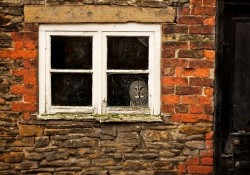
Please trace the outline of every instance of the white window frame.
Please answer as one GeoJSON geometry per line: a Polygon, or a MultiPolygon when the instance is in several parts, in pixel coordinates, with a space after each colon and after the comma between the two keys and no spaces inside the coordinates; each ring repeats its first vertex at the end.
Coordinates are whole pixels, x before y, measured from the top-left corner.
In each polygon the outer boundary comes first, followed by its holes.
{"type": "Polygon", "coordinates": [[[126,24],[79,24],[71,25],[73,24],[65,25],[40,25],[39,28],[39,114],[71,113],[110,114],[108,113],[123,114],[143,114],[160,115],[160,79],[161,33],[161,24],[142,24],[128,23],[126,24]],[[148,70],[107,70],[107,36],[144,36],[149,37],[149,65],[148,70]],[[93,36],[92,61],[92,70],[59,70],[51,69],[50,57],[51,51],[51,36],[93,36]],[[144,73],[148,73],[148,89],[149,93],[148,100],[148,108],[138,107],[107,107],[107,72],[135,74],[144,73]],[[51,106],[51,80],[50,72],[93,73],[92,98],[92,107],[76,106],[51,106]]]}

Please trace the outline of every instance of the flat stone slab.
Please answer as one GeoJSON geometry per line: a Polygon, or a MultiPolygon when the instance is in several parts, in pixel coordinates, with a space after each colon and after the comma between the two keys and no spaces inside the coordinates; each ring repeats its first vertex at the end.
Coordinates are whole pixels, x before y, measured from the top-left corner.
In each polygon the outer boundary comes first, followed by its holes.
{"type": "Polygon", "coordinates": [[[136,22],[151,23],[174,22],[176,11],[173,7],[162,8],[148,8],[128,6],[119,6],[97,5],[89,5],[75,6],[71,5],[52,6],[30,5],[26,5],[24,8],[24,19],[26,23],[115,23],[136,22]]]}

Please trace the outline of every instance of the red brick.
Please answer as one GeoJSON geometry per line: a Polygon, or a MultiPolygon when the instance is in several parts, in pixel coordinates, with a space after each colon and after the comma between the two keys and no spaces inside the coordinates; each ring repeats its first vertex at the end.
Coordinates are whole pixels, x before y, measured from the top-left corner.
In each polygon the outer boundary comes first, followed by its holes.
{"type": "Polygon", "coordinates": [[[201,164],[204,165],[213,165],[213,158],[207,157],[203,158],[201,158],[201,164]]]}
{"type": "Polygon", "coordinates": [[[208,78],[190,78],[189,84],[192,86],[201,86],[208,87],[212,86],[212,80],[208,78]]]}
{"type": "Polygon", "coordinates": [[[3,58],[1,59],[6,58],[10,58],[11,56],[12,51],[10,50],[4,49],[0,49],[0,58],[3,58]]]}
{"type": "Polygon", "coordinates": [[[14,43],[14,49],[19,50],[23,49],[24,45],[23,41],[17,41],[15,42],[14,43]]]}
{"type": "Polygon", "coordinates": [[[173,114],[171,117],[171,121],[176,122],[180,122],[181,120],[181,114],[173,114]]]}
{"type": "Polygon", "coordinates": [[[37,94],[37,87],[35,86],[30,86],[18,85],[14,85],[10,87],[10,89],[11,93],[16,94],[25,94],[29,95],[27,94],[33,95],[37,94]]]}
{"type": "Polygon", "coordinates": [[[187,78],[173,77],[169,77],[163,76],[162,79],[162,84],[163,86],[178,85],[186,85],[188,84],[188,80],[187,78]]]}
{"type": "Polygon", "coordinates": [[[209,115],[201,114],[182,114],[181,117],[181,122],[190,123],[194,123],[203,121],[206,122],[211,121],[211,117],[209,115]]]}
{"type": "Polygon", "coordinates": [[[200,156],[203,157],[213,157],[214,152],[213,149],[208,149],[210,150],[201,150],[200,152],[200,156]]]}
{"type": "Polygon", "coordinates": [[[163,67],[162,70],[162,75],[171,76],[175,74],[175,68],[173,67],[163,67]]]}
{"type": "Polygon", "coordinates": [[[201,94],[202,91],[200,87],[196,87],[182,86],[177,86],[176,89],[176,94],[179,95],[193,95],[197,94],[195,95],[201,94]]]}
{"type": "Polygon", "coordinates": [[[207,18],[204,20],[203,25],[208,25],[215,26],[215,17],[213,16],[214,17],[207,18]]]}
{"type": "Polygon", "coordinates": [[[180,175],[184,173],[185,173],[185,165],[181,164],[180,164],[177,166],[178,172],[180,175]]]}
{"type": "Polygon", "coordinates": [[[199,96],[198,99],[198,104],[204,105],[208,105],[212,103],[212,98],[210,97],[199,96]]]}
{"type": "Polygon", "coordinates": [[[180,96],[172,95],[162,95],[162,103],[165,104],[176,104],[180,102],[180,96]]]}
{"type": "Polygon", "coordinates": [[[214,60],[215,58],[215,51],[213,50],[204,50],[204,57],[208,60],[214,60]]]}
{"type": "Polygon", "coordinates": [[[35,69],[37,66],[37,61],[32,59],[31,60],[27,59],[23,60],[23,62],[24,68],[29,69],[35,69]]]}
{"type": "Polygon", "coordinates": [[[174,92],[174,87],[172,86],[162,86],[161,91],[162,94],[173,94],[174,92]]]}
{"type": "Polygon", "coordinates": [[[199,69],[189,68],[185,68],[183,72],[183,76],[187,76],[198,77],[209,77],[210,75],[210,69],[199,69]]]}
{"type": "Polygon", "coordinates": [[[33,32],[12,32],[11,35],[11,39],[12,37],[13,41],[29,41],[33,40],[31,41],[36,41],[38,37],[38,34],[33,32]]]}
{"type": "Polygon", "coordinates": [[[206,148],[213,148],[213,140],[206,140],[206,148]]]}
{"type": "Polygon", "coordinates": [[[202,0],[191,0],[190,3],[194,6],[202,6],[202,0]]]}
{"type": "Polygon", "coordinates": [[[181,122],[190,123],[195,123],[199,121],[200,119],[199,120],[199,115],[193,114],[182,114],[181,117],[181,122]]]}
{"type": "Polygon", "coordinates": [[[31,116],[29,112],[24,112],[23,115],[23,120],[28,121],[31,119],[31,116]]]}
{"type": "Polygon", "coordinates": [[[33,50],[37,49],[37,41],[27,41],[24,43],[24,47],[28,50],[33,50]]]}
{"type": "Polygon", "coordinates": [[[204,113],[207,114],[211,114],[211,116],[214,112],[214,109],[212,105],[204,105],[204,113]]]}
{"type": "Polygon", "coordinates": [[[203,6],[215,6],[216,2],[215,0],[203,0],[203,6]]]}
{"type": "Polygon", "coordinates": [[[189,110],[190,113],[193,114],[202,114],[204,110],[204,109],[203,105],[190,105],[189,110]]]}
{"type": "Polygon", "coordinates": [[[196,68],[194,69],[199,68],[214,68],[214,64],[215,65],[213,61],[207,60],[190,60],[189,67],[192,68],[196,68]]]}
{"type": "Polygon", "coordinates": [[[35,95],[26,95],[25,93],[24,98],[24,102],[31,103],[36,103],[37,101],[37,96],[35,95]]]}
{"type": "Polygon", "coordinates": [[[197,104],[198,100],[197,96],[182,96],[182,104],[197,104]]]}
{"type": "Polygon", "coordinates": [[[178,54],[178,58],[203,58],[203,50],[179,50],[178,54]]]}
{"type": "Polygon", "coordinates": [[[206,15],[211,16],[215,15],[215,7],[205,7],[197,6],[192,8],[191,14],[196,15],[206,15]]]}
{"type": "Polygon", "coordinates": [[[28,73],[24,75],[24,84],[28,84],[35,85],[37,84],[37,79],[36,72],[30,71],[28,73]]]}
{"type": "Polygon", "coordinates": [[[186,6],[188,7],[181,7],[177,8],[177,16],[188,15],[190,15],[191,11],[190,7],[186,6]]]}
{"type": "Polygon", "coordinates": [[[194,25],[199,24],[203,24],[204,19],[203,17],[193,16],[181,16],[177,18],[177,23],[180,24],[194,25]]]}
{"type": "Polygon", "coordinates": [[[188,33],[188,28],[187,26],[179,25],[172,25],[166,24],[168,25],[163,25],[163,34],[167,34],[180,33],[188,33]]]}
{"type": "Polygon", "coordinates": [[[210,50],[214,49],[214,43],[212,42],[191,42],[190,44],[190,48],[193,49],[210,49],[210,50]]]}
{"type": "Polygon", "coordinates": [[[162,58],[174,58],[175,56],[175,51],[173,50],[164,50],[163,48],[162,53],[162,58]]]}
{"type": "Polygon", "coordinates": [[[19,102],[15,102],[11,104],[12,108],[12,111],[21,112],[26,112],[30,111],[31,112],[35,112],[37,109],[36,105],[33,103],[25,103],[19,102]]]}
{"type": "Polygon", "coordinates": [[[199,174],[201,174],[206,175],[204,174],[209,174],[213,173],[213,167],[211,166],[199,166],[191,165],[193,166],[188,166],[187,169],[188,173],[199,174]]]}
{"type": "Polygon", "coordinates": [[[174,111],[174,105],[170,104],[163,104],[161,108],[163,109],[161,111],[165,113],[173,113],[174,111]]]}
{"type": "Polygon", "coordinates": [[[204,88],[204,94],[209,97],[212,97],[213,95],[213,88],[204,88]]]}
{"type": "Polygon", "coordinates": [[[185,162],[185,165],[198,165],[200,162],[200,158],[198,157],[194,157],[189,159],[185,162]]]}
{"type": "Polygon", "coordinates": [[[213,138],[213,132],[212,131],[206,134],[206,140],[212,140],[213,138]]]}
{"type": "Polygon", "coordinates": [[[163,48],[167,50],[183,49],[188,49],[188,43],[186,42],[172,41],[173,42],[168,42],[164,43],[163,48]]]}
{"type": "Polygon", "coordinates": [[[213,34],[215,33],[215,29],[214,26],[189,26],[189,33],[192,34],[213,34]]]}
{"type": "Polygon", "coordinates": [[[178,113],[187,113],[188,111],[188,105],[175,105],[175,112],[178,113]]]}
{"type": "Polygon", "coordinates": [[[188,61],[184,59],[163,59],[162,62],[162,67],[167,67],[171,66],[178,67],[184,67],[188,66],[188,61]]]}
{"type": "Polygon", "coordinates": [[[38,28],[38,24],[35,24],[31,23],[33,24],[28,24],[26,23],[24,27],[24,31],[37,32],[39,27],[38,28]]]}
{"type": "Polygon", "coordinates": [[[181,77],[182,75],[183,70],[182,67],[176,67],[175,70],[175,76],[177,77],[181,77]]]}
{"type": "Polygon", "coordinates": [[[27,51],[29,50],[14,50],[11,55],[11,58],[16,59],[20,58],[27,59],[36,59],[38,55],[38,54],[37,50],[27,51]]]}

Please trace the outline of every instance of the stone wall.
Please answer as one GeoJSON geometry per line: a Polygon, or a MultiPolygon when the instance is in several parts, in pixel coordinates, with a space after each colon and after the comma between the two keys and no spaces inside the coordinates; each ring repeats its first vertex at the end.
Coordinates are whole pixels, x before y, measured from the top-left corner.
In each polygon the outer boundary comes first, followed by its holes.
{"type": "Polygon", "coordinates": [[[128,1],[122,0],[116,1],[104,0],[0,0],[0,122],[0,174],[41,174],[45,175],[84,174],[103,174],[107,175],[136,174],[172,175],[183,174],[212,174],[213,170],[213,92],[214,64],[215,54],[214,50],[215,0],[168,0],[162,1],[134,0],[128,1]],[[37,79],[38,63],[38,23],[23,23],[23,7],[30,4],[41,5],[58,5],[111,4],[150,7],[164,7],[171,6],[176,9],[176,22],[162,24],[162,113],[170,113],[171,117],[166,117],[163,122],[147,123],[143,122],[131,123],[101,123],[91,120],[52,120],[44,121],[36,119],[35,115],[30,115],[37,113],[38,85],[37,79]]]}

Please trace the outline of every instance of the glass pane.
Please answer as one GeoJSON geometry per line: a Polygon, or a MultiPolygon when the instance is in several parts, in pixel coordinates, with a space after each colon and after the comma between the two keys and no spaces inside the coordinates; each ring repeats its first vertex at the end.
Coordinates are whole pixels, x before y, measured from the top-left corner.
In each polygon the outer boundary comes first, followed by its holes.
{"type": "Polygon", "coordinates": [[[139,69],[143,70],[148,69],[148,54],[149,38],[147,37],[109,37],[107,38],[108,42],[108,69],[139,69]]]}
{"type": "Polygon", "coordinates": [[[92,37],[79,37],[59,36],[52,36],[51,39],[51,67],[54,69],[92,69],[92,37]]]}
{"type": "Polygon", "coordinates": [[[108,106],[148,106],[148,74],[108,74],[108,90],[107,94],[108,98],[108,106]]]}
{"type": "Polygon", "coordinates": [[[71,73],[73,74],[66,73],[60,74],[62,73],[52,73],[51,78],[52,98],[52,105],[57,106],[91,106],[92,104],[92,74],[77,74],[71,73]]]}

